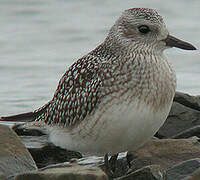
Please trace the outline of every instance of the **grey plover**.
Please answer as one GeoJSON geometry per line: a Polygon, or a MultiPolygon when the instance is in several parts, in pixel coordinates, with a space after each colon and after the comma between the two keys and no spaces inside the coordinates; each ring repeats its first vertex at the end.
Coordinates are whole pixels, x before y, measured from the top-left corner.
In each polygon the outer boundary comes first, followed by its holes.
{"type": "Polygon", "coordinates": [[[163,21],[163,19],[155,10],[146,8],[133,8],[124,11],[111,28],[104,42],[86,55],[79,59],[68,69],[60,80],[58,86],[52,99],[42,107],[32,112],[6,117],[1,117],[1,120],[26,121],[40,121],[48,126],[50,133],[50,140],[56,145],[66,149],[79,151],[83,153],[96,154],[115,154],[119,152],[136,149],[150,139],[165,121],[170,110],[175,92],[176,86],[176,78],[174,70],[163,53],[164,50],[171,47],[175,47],[187,50],[195,50],[196,48],[190,44],[176,38],[170,35],[163,21]]]}

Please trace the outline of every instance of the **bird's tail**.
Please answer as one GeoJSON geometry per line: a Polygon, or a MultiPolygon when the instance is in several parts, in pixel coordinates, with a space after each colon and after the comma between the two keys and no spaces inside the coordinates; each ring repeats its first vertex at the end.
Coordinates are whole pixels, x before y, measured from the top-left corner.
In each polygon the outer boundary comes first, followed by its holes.
{"type": "Polygon", "coordinates": [[[46,104],[42,107],[32,112],[28,112],[15,115],[8,116],[2,117],[0,117],[0,121],[8,121],[23,122],[30,122],[34,121],[45,112],[48,107],[50,103],[50,102],[46,104]]]}
{"type": "Polygon", "coordinates": [[[0,121],[8,121],[23,122],[29,122],[34,121],[36,117],[35,118],[35,113],[33,112],[29,112],[25,113],[14,115],[2,117],[0,117],[0,121]]]}

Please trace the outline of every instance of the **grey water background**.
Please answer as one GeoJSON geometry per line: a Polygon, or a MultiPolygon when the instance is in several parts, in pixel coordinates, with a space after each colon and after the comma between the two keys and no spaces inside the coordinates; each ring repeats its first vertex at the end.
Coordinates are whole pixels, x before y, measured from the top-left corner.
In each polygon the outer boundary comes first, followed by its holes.
{"type": "MultiPolygon", "coordinates": [[[[76,60],[90,51],[103,41],[108,31],[123,10],[135,7],[146,7],[156,9],[163,17],[171,34],[177,37],[193,44],[199,49],[200,47],[200,0],[169,0],[165,1],[157,0],[93,0],[2,0],[0,3],[0,116],[9,115],[22,112],[31,111],[41,106],[51,99],[57,86],[59,80],[67,68],[76,60]]],[[[200,95],[200,60],[199,51],[186,51],[173,48],[165,52],[169,59],[173,64],[177,73],[178,85],[178,90],[189,93],[193,95],[200,95]]]]}

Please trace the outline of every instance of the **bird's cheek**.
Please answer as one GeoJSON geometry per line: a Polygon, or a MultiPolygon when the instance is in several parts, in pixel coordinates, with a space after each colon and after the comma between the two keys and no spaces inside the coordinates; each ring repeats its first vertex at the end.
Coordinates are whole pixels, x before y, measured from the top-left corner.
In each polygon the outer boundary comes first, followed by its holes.
{"type": "Polygon", "coordinates": [[[136,35],[136,33],[134,29],[125,29],[123,32],[123,36],[126,38],[134,38],[136,35]]]}

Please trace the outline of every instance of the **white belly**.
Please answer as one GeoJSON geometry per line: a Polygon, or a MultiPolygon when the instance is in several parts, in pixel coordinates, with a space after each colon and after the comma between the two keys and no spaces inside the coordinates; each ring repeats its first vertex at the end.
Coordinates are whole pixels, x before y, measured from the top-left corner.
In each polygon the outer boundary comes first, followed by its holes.
{"type": "Polygon", "coordinates": [[[65,128],[55,127],[51,128],[50,139],[55,145],[71,150],[79,151],[86,154],[91,154],[102,155],[106,153],[114,154],[114,153],[136,149],[150,139],[155,133],[162,125],[166,119],[171,107],[172,101],[168,104],[158,111],[153,111],[153,109],[144,104],[140,105],[140,107],[137,106],[137,101],[130,103],[123,101],[123,103],[119,103],[119,101],[113,104],[112,105],[108,104],[102,108],[95,111],[95,114],[87,119],[86,119],[74,129],[69,131],[65,128]]]}

